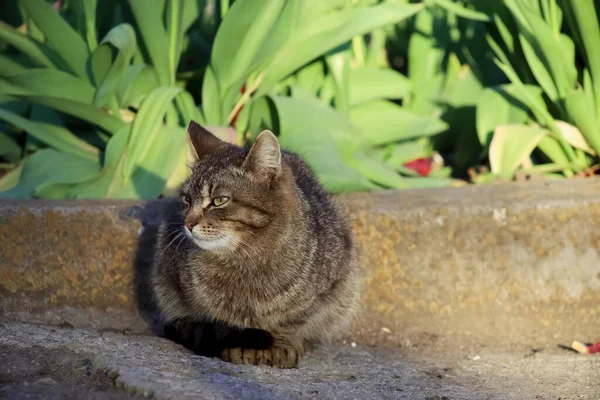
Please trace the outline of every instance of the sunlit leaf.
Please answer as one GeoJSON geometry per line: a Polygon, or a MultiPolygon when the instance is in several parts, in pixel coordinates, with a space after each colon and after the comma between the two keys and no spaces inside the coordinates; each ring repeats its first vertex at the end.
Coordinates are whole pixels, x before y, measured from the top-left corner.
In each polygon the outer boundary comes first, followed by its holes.
{"type": "Polygon", "coordinates": [[[490,164],[492,173],[501,175],[507,177],[512,177],[519,166],[527,159],[538,144],[542,137],[548,134],[548,131],[538,126],[529,126],[517,124],[507,124],[496,128],[490,145],[489,154],[490,164]]]}

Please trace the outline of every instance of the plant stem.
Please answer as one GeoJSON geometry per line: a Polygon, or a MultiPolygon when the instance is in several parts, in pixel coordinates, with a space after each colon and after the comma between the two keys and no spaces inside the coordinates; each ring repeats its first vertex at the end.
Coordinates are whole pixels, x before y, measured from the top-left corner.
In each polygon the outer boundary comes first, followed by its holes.
{"type": "Polygon", "coordinates": [[[221,0],[220,2],[221,20],[223,20],[224,19],[227,12],[228,12],[229,6],[229,0],[221,0]]]}
{"type": "Polygon", "coordinates": [[[252,84],[247,87],[246,90],[239,99],[230,113],[227,118],[227,125],[231,124],[233,119],[238,112],[250,99],[252,94],[257,90],[260,85],[262,81],[264,76],[264,72],[261,72],[257,77],[252,83],[252,84]]]}

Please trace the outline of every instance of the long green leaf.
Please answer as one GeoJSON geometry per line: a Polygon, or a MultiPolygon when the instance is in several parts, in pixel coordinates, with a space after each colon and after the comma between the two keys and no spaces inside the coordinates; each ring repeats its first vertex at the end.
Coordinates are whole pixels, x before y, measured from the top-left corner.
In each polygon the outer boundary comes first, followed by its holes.
{"type": "Polygon", "coordinates": [[[86,104],[91,104],[94,96],[95,88],[85,80],[79,78],[59,70],[39,69],[38,68],[25,70],[17,74],[3,78],[14,87],[11,89],[7,88],[2,90],[4,94],[21,95],[50,96],[80,102],[86,104]]]}
{"type": "Polygon", "coordinates": [[[152,144],[155,138],[161,131],[165,114],[174,99],[183,89],[175,87],[159,87],[152,92],[143,102],[136,116],[129,139],[128,146],[128,156],[125,162],[123,171],[124,177],[130,177],[133,173],[138,165],[143,161],[150,151],[160,151],[160,149],[152,149],[152,144]]]}
{"type": "Polygon", "coordinates": [[[363,68],[355,70],[351,70],[349,74],[349,88],[350,104],[354,106],[374,100],[383,99],[402,99],[408,94],[411,87],[410,80],[400,73],[388,68],[363,68]]]}
{"type": "Polygon", "coordinates": [[[87,78],[86,63],[90,53],[86,43],[80,35],[63,19],[54,11],[51,5],[42,0],[20,0],[20,4],[24,7],[28,15],[35,23],[43,33],[48,42],[56,51],[75,74],[82,78],[87,78]]]}
{"type": "MultiPolygon", "coordinates": [[[[251,70],[257,67],[272,56],[288,39],[293,22],[294,11],[297,7],[297,0],[270,0],[268,1],[236,1],[228,12],[216,35],[211,56],[211,65],[223,95],[235,84],[246,79],[251,70]]],[[[239,90],[238,86],[235,90],[239,90]]]]}
{"type": "Polygon", "coordinates": [[[409,188],[409,183],[392,168],[380,161],[369,157],[359,151],[354,154],[350,162],[351,165],[365,177],[383,186],[398,189],[405,189],[409,188]]]}
{"type": "Polygon", "coordinates": [[[37,139],[58,150],[89,160],[96,162],[99,160],[99,150],[95,147],[80,139],[67,129],[50,123],[31,121],[24,118],[16,114],[0,108],[0,119],[4,120],[26,131],[37,139]]]}
{"type": "Polygon", "coordinates": [[[528,126],[517,124],[510,124],[497,127],[494,133],[490,146],[489,154],[491,170],[492,173],[501,175],[508,178],[512,177],[519,166],[527,159],[538,144],[542,137],[548,134],[548,131],[538,126],[528,126]]]}
{"type": "MultiPolygon", "coordinates": [[[[512,124],[520,124],[526,121],[529,109],[526,103],[523,103],[519,98],[519,88],[514,85],[502,85],[494,87],[485,88],[478,102],[476,114],[477,135],[482,146],[487,147],[492,139],[493,133],[496,128],[501,125],[512,124]]],[[[533,96],[537,97],[541,95],[541,89],[536,86],[524,86],[533,96]]]]}
{"type": "Polygon", "coordinates": [[[596,115],[600,115],[600,50],[599,46],[600,30],[596,6],[594,0],[566,0],[561,2],[565,7],[571,11],[574,18],[571,29],[579,32],[579,36],[583,47],[582,52],[586,59],[588,64],[592,79],[596,106],[595,110],[596,115]]]}
{"type": "Polygon", "coordinates": [[[326,14],[319,18],[315,18],[300,27],[296,27],[291,38],[273,57],[265,70],[265,76],[257,95],[269,92],[276,83],[302,66],[319,56],[351,40],[354,36],[368,33],[374,29],[399,22],[411,17],[423,8],[423,4],[401,4],[386,2],[376,6],[347,9],[326,14]]]}
{"type": "Polygon", "coordinates": [[[14,59],[3,54],[0,54],[0,77],[3,77],[13,75],[22,71],[26,68],[25,66],[14,59]]]}
{"type": "Polygon", "coordinates": [[[98,45],[96,33],[96,16],[97,0],[82,0],[83,9],[84,9],[86,39],[88,47],[90,51],[94,51],[98,45]]]}
{"type": "Polygon", "coordinates": [[[279,119],[280,133],[279,140],[284,149],[296,152],[304,158],[308,164],[316,173],[319,179],[329,192],[359,191],[371,189],[376,187],[345,161],[343,153],[343,147],[355,148],[356,146],[352,141],[356,140],[360,132],[346,119],[330,108],[313,101],[300,100],[287,97],[274,96],[270,98],[276,110],[279,119]],[[339,138],[342,137],[349,137],[348,142],[339,138]]]}
{"type": "MultiPolygon", "coordinates": [[[[183,36],[184,3],[194,3],[183,0],[170,0],[167,4],[166,18],[167,22],[166,32],[168,36],[169,42],[168,46],[169,50],[168,58],[169,62],[169,72],[170,76],[175,77],[183,45],[183,36]]],[[[171,82],[172,85],[175,82],[171,82]]]]}
{"type": "Polygon", "coordinates": [[[115,134],[108,142],[104,156],[102,171],[95,177],[84,182],[72,190],[73,197],[85,199],[100,198],[116,198],[118,193],[122,193],[127,184],[122,172],[125,160],[127,145],[131,131],[131,126],[127,126],[115,134]]]}
{"type": "Polygon", "coordinates": [[[429,0],[433,3],[445,9],[449,12],[453,13],[461,17],[477,21],[489,22],[491,20],[487,14],[466,8],[450,0],[429,0]]]}
{"type": "Polygon", "coordinates": [[[159,83],[163,86],[173,85],[175,76],[170,74],[169,57],[169,44],[166,30],[163,23],[164,1],[153,2],[150,6],[146,0],[129,0],[129,4],[131,8],[144,43],[147,49],[153,65],[158,75],[159,83]]]}
{"type": "Polygon", "coordinates": [[[74,101],[48,96],[40,96],[25,95],[17,97],[49,107],[64,113],[81,119],[87,122],[98,126],[104,129],[109,133],[114,134],[124,127],[125,124],[119,119],[110,115],[100,108],[90,105],[74,101]]]}
{"type": "Polygon", "coordinates": [[[181,160],[179,159],[187,143],[186,129],[181,127],[173,127],[161,126],[156,136],[148,140],[152,140],[151,147],[153,151],[149,152],[137,166],[132,176],[126,192],[117,197],[132,197],[144,199],[155,199],[163,190],[167,181],[181,160]]]}
{"type": "Polygon", "coordinates": [[[568,114],[584,136],[589,144],[593,147],[596,152],[600,155],[600,130],[598,127],[598,118],[594,113],[592,105],[587,102],[585,95],[582,90],[577,90],[568,95],[564,100],[565,107],[568,114]]]}
{"type": "Polygon", "coordinates": [[[94,104],[101,106],[107,103],[108,98],[116,89],[119,83],[123,78],[136,50],[136,39],[135,32],[129,24],[120,24],[110,30],[101,42],[101,45],[113,45],[118,51],[116,58],[113,63],[96,92],[94,100],[94,104]]]}
{"type": "Polygon", "coordinates": [[[221,90],[212,67],[209,65],[205,72],[202,88],[202,106],[206,122],[211,125],[221,125],[226,124],[224,120],[226,117],[221,106],[221,90]]]}
{"type": "Polygon", "coordinates": [[[159,86],[158,79],[154,69],[145,65],[137,64],[129,66],[120,82],[116,92],[118,100],[122,108],[133,106],[133,107],[138,108],[145,97],[159,86]]]}
{"type": "Polygon", "coordinates": [[[86,180],[98,173],[99,169],[99,163],[92,162],[54,149],[43,149],[36,152],[27,158],[20,174],[19,183],[8,191],[0,192],[0,197],[15,198],[61,198],[68,194],[70,188],[76,184],[86,180]]]}
{"type": "Polygon", "coordinates": [[[34,61],[42,66],[50,68],[57,68],[48,53],[54,52],[45,46],[45,45],[34,40],[19,32],[2,21],[0,21],[0,39],[6,42],[29,56],[34,61]]]}
{"type": "Polygon", "coordinates": [[[417,137],[434,135],[444,131],[448,128],[447,124],[438,118],[431,116],[421,116],[414,114],[407,110],[390,102],[381,100],[377,100],[353,108],[350,113],[350,118],[352,122],[362,129],[369,144],[378,145],[417,137]]]}

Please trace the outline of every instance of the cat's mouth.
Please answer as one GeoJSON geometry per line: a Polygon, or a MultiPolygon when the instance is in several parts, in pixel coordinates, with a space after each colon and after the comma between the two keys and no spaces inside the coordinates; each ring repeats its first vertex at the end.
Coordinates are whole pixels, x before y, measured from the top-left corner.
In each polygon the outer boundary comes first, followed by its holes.
{"type": "Polygon", "coordinates": [[[235,246],[235,241],[229,236],[225,234],[212,235],[209,237],[203,236],[194,231],[195,232],[190,231],[185,225],[184,230],[186,236],[196,245],[200,248],[204,250],[212,251],[217,250],[233,250],[235,246]]]}

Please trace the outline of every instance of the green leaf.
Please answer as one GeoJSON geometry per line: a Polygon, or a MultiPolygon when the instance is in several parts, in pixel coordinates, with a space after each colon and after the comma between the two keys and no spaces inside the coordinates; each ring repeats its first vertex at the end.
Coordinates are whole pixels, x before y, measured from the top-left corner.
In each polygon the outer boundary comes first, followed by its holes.
{"type": "Polygon", "coordinates": [[[335,86],[335,94],[334,98],[336,110],[343,115],[347,115],[349,110],[349,96],[348,92],[349,70],[349,56],[347,51],[342,51],[326,57],[326,62],[330,75],[333,79],[335,86]]]}
{"type": "Polygon", "coordinates": [[[184,121],[187,126],[190,120],[193,120],[199,124],[204,126],[206,123],[203,116],[201,111],[195,106],[194,100],[190,93],[185,91],[175,97],[175,101],[184,121]]]}
{"type": "Polygon", "coordinates": [[[393,148],[389,155],[385,159],[386,163],[391,166],[398,169],[402,167],[404,163],[420,158],[430,156],[431,154],[431,150],[427,148],[423,140],[411,140],[392,145],[393,148]]]}
{"type": "Polygon", "coordinates": [[[377,100],[352,108],[350,114],[350,118],[353,123],[362,129],[368,142],[373,145],[379,145],[402,140],[418,137],[435,135],[444,131],[448,128],[447,124],[438,118],[431,116],[421,116],[414,114],[395,104],[384,100],[377,100]]]}
{"type": "Polygon", "coordinates": [[[106,104],[110,95],[115,91],[119,83],[123,78],[132,59],[136,49],[136,39],[135,32],[129,24],[120,24],[111,29],[103,39],[100,45],[112,45],[118,50],[116,58],[98,88],[94,98],[94,104],[101,106],[106,104]]]}
{"type": "Polygon", "coordinates": [[[3,78],[14,87],[1,90],[4,94],[21,95],[48,96],[64,99],[76,101],[87,104],[91,104],[94,96],[95,88],[86,81],[62,71],[57,70],[41,69],[34,68],[25,70],[17,74],[3,78]]]}
{"type": "Polygon", "coordinates": [[[329,13],[305,22],[300,26],[295,27],[290,39],[272,58],[265,70],[265,77],[256,95],[260,95],[269,92],[276,83],[299,68],[323,54],[351,40],[354,36],[368,33],[377,28],[396,23],[411,17],[423,8],[423,4],[402,4],[386,2],[376,6],[345,9],[329,13]]]}
{"type": "Polygon", "coordinates": [[[50,68],[56,68],[51,55],[53,52],[55,58],[57,55],[43,44],[32,39],[11,27],[4,22],[0,20],[0,39],[26,54],[34,61],[42,66],[50,68]]]}
{"type": "Polygon", "coordinates": [[[466,8],[462,6],[457,3],[450,0],[429,0],[430,2],[439,6],[451,13],[453,13],[460,17],[477,21],[489,22],[491,20],[487,14],[466,8]]]}
{"type": "Polygon", "coordinates": [[[133,107],[138,108],[145,97],[159,86],[157,76],[154,70],[150,67],[144,65],[136,64],[129,66],[124,76],[119,83],[116,94],[117,94],[117,98],[122,108],[133,107]]]}
{"type": "Polygon", "coordinates": [[[97,0],[82,0],[83,10],[84,8],[85,26],[85,31],[87,44],[90,51],[94,51],[98,46],[96,34],[96,16],[97,0]]]}
{"type": "MultiPolygon", "coordinates": [[[[222,97],[234,86],[238,84],[233,90],[239,90],[240,83],[246,80],[251,72],[273,56],[288,39],[293,22],[294,12],[297,7],[297,1],[272,0],[259,2],[247,1],[236,1],[228,12],[226,17],[220,26],[214,41],[211,57],[211,67],[220,88],[222,97]]],[[[225,110],[230,109],[226,105],[225,110]]]]}
{"type": "Polygon", "coordinates": [[[316,102],[277,96],[269,97],[277,111],[280,126],[279,141],[284,149],[298,153],[316,173],[320,181],[329,192],[359,191],[376,187],[347,163],[339,146],[355,147],[350,138],[348,142],[338,139],[346,135],[335,135],[339,131],[344,132],[351,138],[360,134],[351,123],[331,109],[316,102]]]}
{"type": "MultiPolygon", "coordinates": [[[[175,78],[183,46],[184,34],[184,28],[183,24],[185,4],[194,3],[189,1],[181,0],[171,0],[167,2],[166,9],[166,16],[167,26],[166,31],[168,38],[168,46],[169,52],[168,56],[169,66],[169,75],[175,78]]],[[[170,84],[174,84],[173,80],[170,84]]]]}
{"type": "Polygon", "coordinates": [[[585,57],[590,71],[593,84],[593,88],[596,107],[595,109],[596,115],[600,115],[600,52],[598,40],[600,36],[600,27],[598,21],[598,16],[594,0],[578,0],[574,1],[565,1],[560,3],[572,13],[566,15],[573,15],[573,22],[569,28],[580,33],[582,47],[581,51],[585,57]]]}
{"type": "Polygon", "coordinates": [[[51,5],[42,0],[20,0],[20,5],[22,5],[26,11],[28,16],[34,21],[36,25],[43,33],[47,41],[52,47],[56,51],[75,74],[82,78],[87,78],[86,63],[90,54],[86,43],[80,35],[63,19],[54,11],[51,5]]]}
{"type": "Polygon", "coordinates": [[[125,124],[119,119],[110,115],[106,112],[98,107],[74,101],[48,96],[31,96],[26,95],[18,97],[31,102],[41,104],[45,106],[75,117],[79,118],[91,124],[96,125],[113,134],[120,130],[125,124]]]}
{"type": "Polygon", "coordinates": [[[39,122],[28,120],[16,114],[0,108],[0,119],[4,120],[26,131],[39,140],[63,152],[85,159],[97,162],[99,158],[99,150],[95,147],[80,139],[66,128],[42,121],[39,122]]]}
{"type": "Polygon", "coordinates": [[[349,163],[365,177],[383,186],[398,189],[405,189],[409,188],[408,182],[402,177],[391,167],[378,160],[371,158],[359,151],[353,154],[354,156],[349,163]]]}
{"type": "Polygon", "coordinates": [[[181,127],[171,127],[161,126],[156,136],[149,140],[153,140],[150,146],[152,150],[144,158],[136,167],[131,178],[131,183],[128,189],[134,189],[135,196],[127,195],[124,194],[117,197],[134,197],[144,199],[155,199],[163,190],[167,181],[181,160],[179,159],[187,143],[186,129],[181,127]]]}
{"type": "Polygon", "coordinates": [[[99,163],[92,162],[70,154],[51,149],[43,149],[37,151],[25,160],[20,176],[19,183],[8,191],[0,193],[0,197],[15,198],[62,198],[66,196],[73,185],[87,180],[99,172],[99,163]]]}
{"type": "Polygon", "coordinates": [[[125,152],[131,131],[131,126],[126,126],[109,140],[106,148],[102,170],[97,176],[84,182],[72,190],[73,197],[83,199],[106,198],[115,198],[116,194],[123,191],[127,184],[123,174],[123,168],[126,154],[125,152]]]}
{"type": "Polygon", "coordinates": [[[512,177],[520,165],[527,159],[543,137],[548,134],[548,131],[538,126],[529,126],[517,124],[509,124],[497,127],[495,131],[490,145],[489,154],[491,172],[508,178],[512,177]]]}
{"type": "Polygon", "coordinates": [[[223,111],[221,107],[221,93],[219,85],[212,67],[209,65],[205,72],[202,88],[202,104],[204,115],[208,124],[215,125],[225,124],[223,111]]]}
{"type": "Polygon", "coordinates": [[[182,90],[176,87],[159,87],[152,92],[143,102],[136,116],[129,139],[128,146],[128,156],[125,162],[123,172],[124,176],[131,176],[139,164],[143,161],[150,151],[156,151],[160,149],[152,149],[152,144],[155,138],[159,133],[163,124],[163,120],[168,108],[174,99],[182,90]]]}
{"type": "Polygon", "coordinates": [[[410,37],[408,51],[408,77],[411,83],[411,94],[403,103],[410,110],[420,115],[431,115],[439,112],[440,107],[436,102],[444,86],[445,75],[442,68],[446,52],[445,47],[449,45],[449,38],[447,34],[439,38],[435,36],[439,31],[447,31],[445,12],[440,14],[441,9],[434,9],[427,7],[415,17],[414,31],[410,37]]]}
{"type": "MultiPolygon", "coordinates": [[[[527,118],[529,109],[527,105],[519,99],[519,88],[514,85],[508,84],[484,89],[477,105],[477,114],[476,118],[477,134],[481,145],[485,147],[489,146],[494,131],[499,125],[514,124],[520,124],[525,122],[527,118]]],[[[536,86],[524,86],[533,96],[541,96],[541,89],[536,86]]]]}
{"type": "Polygon", "coordinates": [[[26,68],[23,64],[19,63],[15,58],[2,54],[0,54],[0,77],[9,76],[20,72],[26,68]]]}
{"type": "Polygon", "coordinates": [[[377,68],[369,67],[350,71],[349,76],[349,93],[351,106],[359,105],[373,100],[386,99],[402,99],[408,94],[411,87],[410,80],[403,75],[389,68],[377,68]]]}
{"type": "Polygon", "coordinates": [[[21,157],[22,149],[13,135],[0,131],[0,155],[10,162],[18,161],[21,157]]]}
{"type": "Polygon", "coordinates": [[[150,6],[147,0],[129,0],[129,4],[135,18],[138,28],[141,33],[142,38],[158,77],[159,83],[163,86],[174,85],[175,76],[170,74],[169,55],[169,43],[167,34],[163,22],[164,2],[153,2],[150,6]]]}
{"type": "Polygon", "coordinates": [[[597,154],[594,149],[590,147],[590,146],[581,132],[578,128],[566,122],[557,120],[556,123],[566,141],[572,146],[585,152],[595,156],[597,154]]]}
{"type": "Polygon", "coordinates": [[[93,51],[88,60],[88,64],[90,81],[95,87],[99,87],[102,82],[105,78],[113,62],[113,49],[109,44],[98,47],[93,51]]]}
{"type": "Polygon", "coordinates": [[[321,59],[317,60],[300,69],[296,74],[297,81],[296,79],[295,85],[315,97],[322,84],[325,77],[324,65],[321,59]]]}
{"type": "Polygon", "coordinates": [[[3,193],[15,187],[19,182],[23,167],[23,162],[0,178],[0,198],[3,197],[3,193]]]}
{"type": "Polygon", "coordinates": [[[557,34],[531,6],[519,1],[510,0],[507,4],[519,25],[521,42],[527,61],[540,85],[553,101],[569,93],[577,85],[577,71],[575,67],[575,55],[573,42],[566,36],[562,34],[557,34]]]}
{"type": "Polygon", "coordinates": [[[593,106],[586,101],[586,96],[582,90],[577,90],[570,93],[564,100],[564,105],[568,114],[574,123],[584,136],[587,141],[594,150],[600,155],[600,131],[598,128],[598,120],[594,112],[593,106]]]}

